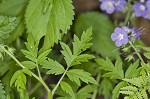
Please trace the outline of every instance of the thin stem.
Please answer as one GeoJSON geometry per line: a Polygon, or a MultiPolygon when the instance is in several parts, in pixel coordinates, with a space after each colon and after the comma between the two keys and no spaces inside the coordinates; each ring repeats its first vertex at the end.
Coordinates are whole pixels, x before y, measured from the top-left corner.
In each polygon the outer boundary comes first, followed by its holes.
{"type": "Polygon", "coordinates": [[[40,83],[44,86],[48,93],[48,99],[52,99],[52,92],[51,91],[44,81],[36,75],[31,71],[21,64],[19,60],[18,62],[18,59],[12,55],[9,51],[7,51],[4,47],[0,46],[4,51],[6,53],[15,61],[16,61],[17,64],[24,69],[25,68],[29,71],[31,72],[32,76],[38,80],[40,82],[42,82],[40,83]]]}
{"type": "Polygon", "coordinates": [[[134,50],[137,55],[141,61],[141,62],[145,63],[141,56],[137,51],[134,45],[129,41],[129,43],[134,50]]]}
{"type": "Polygon", "coordinates": [[[57,84],[53,90],[52,91],[52,96],[53,96],[55,92],[60,84],[60,83],[66,74],[69,68],[68,66],[67,68],[59,80],[57,84]]]}
{"type": "Polygon", "coordinates": [[[42,77],[40,73],[39,66],[36,64],[37,71],[40,78],[42,79],[42,77]]]}
{"type": "Polygon", "coordinates": [[[127,15],[124,22],[124,25],[127,25],[128,22],[130,17],[131,17],[131,12],[130,8],[133,9],[131,7],[130,0],[128,0],[128,4],[127,4],[129,11],[128,9],[127,15]]]}
{"type": "MultiPolygon", "coordinates": [[[[39,82],[30,90],[29,95],[32,95],[41,85],[41,83],[39,82]]],[[[48,77],[46,74],[43,78],[43,81],[45,81],[48,77]]]]}
{"type": "MultiPolygon", "coordinates": [[[[96,88],[93,94],[92,99],[96,99],[97,94],[98,90],[97,88],[96,88]]],[[[99,72],[96,79],[98,83],[99,83],[101,75],[99,72]]]]}

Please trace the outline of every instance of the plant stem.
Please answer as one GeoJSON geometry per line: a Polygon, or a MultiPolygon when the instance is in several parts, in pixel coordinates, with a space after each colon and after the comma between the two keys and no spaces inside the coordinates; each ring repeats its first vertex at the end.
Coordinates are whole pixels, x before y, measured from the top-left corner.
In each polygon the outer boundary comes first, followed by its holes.
{"type": "Polygon", "coordinates": [[[134,45],[129,41],[129,43],[134,50],[137,55],[141,61],[141,62],[145,63],[141,56],[137,51],[134,45]]]}
{"type": "Polygon", "coordinates": [[[53,96],[55,92],[60,84],[60,83],[66,74],[69,68],[69,65],[59,80],[57,84],[53,90],[52,91],[52,96],[53,96]]]}
{"type": "MultiPolygon", "coordinates": [[[[98,90],[97,88],[96,88],[93,94],[92,99],[96,99],[97,94],[98,90]]],[[[101,75],[102,74],[98,73],[96,79],[98,83],[99,83],[101,75]]]]}
{"type": "Polygon", "coordinates": [[[128,9],[127,15],[124,22],[124,25],[128,25],[127,24],[131,15],[131,10],[132,8],[131,7],[130,0],[128,0],[128,4],[127,4],[129,11],[128,9]]]}
{"type": "MultiPolygon", "coordinates": [[[[29,95],[32,95],[41,85],[41,83],[39,82],[30,90],[29,95]]],[[[43,78],[43,81],[45,81],[48,77],[46,74],[43,78]]]]}
{"type": "Polygon", "coordinates": [[[48,99],[52,99],[52,92],[51,91],[44,81],[36,75],[31,71],[21,64],[19,60],[18,62],[18,59],[15,57],[8,51],[2,46],[0,46],[4,51],[6,53],[15,61],[16,61],[17,64],[24,69],[25,68],[29,71],[31,72],[32,76],[38,80],[40,82],[42,82],[40,83],[44,86],[48,93],[48,99]]]}
{"type": "Polygon", "coordinates": [[[38,64],[36,64],[37,71],[40,78],[42,79],[42,76],[41,76],[38,64]]]}

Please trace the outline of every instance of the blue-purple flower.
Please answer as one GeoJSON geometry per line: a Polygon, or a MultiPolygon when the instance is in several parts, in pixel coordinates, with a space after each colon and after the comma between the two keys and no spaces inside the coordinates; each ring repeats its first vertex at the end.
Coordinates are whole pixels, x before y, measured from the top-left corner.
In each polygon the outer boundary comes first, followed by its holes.
{"type": "Polygon", "coordinates": [[[122,28],[117,27],[117,29],[116,27],[113,34],[112,32],[111,38],[115,43],[116,46],[119,47],[123,45],[128,43],[128,36],[125,30],[122,28]]]}
{"type": "Polygon", "coordinates": [[[100,8],[104,11],[105,11],[109,14],[111,14],[116,11],[118,12],[124,10],[124,9],[126,5],[126,0],[98,0],[103,3],[101,4],[100,8]]]}
{"type": "Polygon", "coordinates": [[[116,46],[119,47],[128,43],[128,41],[134,42],[136,38],[137,39],[140,39],[140,35],[138,29],[136,27],[130,28],[127,26],[122,26],[120,29],[119,27],[115,28],[115,29],[111,36],[111,38],[115,43],[116,46]]]}
{"type": "Polygon", "coordinates": [[[147,1],[143,0],[140,2],[138,2],[133,5],[133,9],[135,13],[135,16],[140,17],[142,17],[146,19],[150,19],[150,0],[145,0],[147,1]]]}

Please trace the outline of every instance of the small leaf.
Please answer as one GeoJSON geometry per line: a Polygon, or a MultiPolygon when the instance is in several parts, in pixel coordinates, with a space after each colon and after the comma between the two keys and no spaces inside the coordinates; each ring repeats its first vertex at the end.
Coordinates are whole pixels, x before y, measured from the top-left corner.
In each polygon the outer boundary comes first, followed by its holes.
{"type": "Polygon", "coordinates": [[[134,62],[136,63],[130,65],[126,71],[125,74],[125,78],[130,78],[135,76],[138,71],[137,68],[139,65],[139,61],[134,62]]]}
{"type": "Polygon", "coordinates": [[[22,62],[21,62],[25,67],[29,69],[33,69],[36,68],[36,64],[34,62],[30,61],[24,61],[22,62]]]}
{"type": "Polygon", "coordinates": [[[67,64],[67,66],[70,66],[74,58],[74,56],[73,56],[71,51],[69,47],[69,46],[62,42],[60,42],[61,46],[63,50],[63,51],[60,52],[64,55],[64,58],[67,64]]]}
{"type": "Polygon", "coordinates": [[[122,87],[126,86],[127,83],[123,81],[119,83],[118,83],[114,89],[112,93],[113,93],[112,99],[117,99],[118,98],[120,93],[119,92],[122,87]]]}
{"type": "Polygon", "coordinates": [[[15,87],[17,87],[17,89],[20,93],[20,89],[25,89],[26,88],[25,83],[26,85],[26,77],[23,72],[22,70],[17,70],[19,71],[16,71],[12,77],[10,82],[10,86],[12,86],[13,83],[15,83],[15,87]]]}
{"type": "Polygon", "coordinates": [[[148,59],[150,59],[150,52],[146,52],[145,54],[144,52],[144,56],[148,59]]]}
{"type": "Polygon", "coordinates": [[[6,99],[4,88],[0,80],[0,99],[6,99]]]}
{"type": "Polygon", "coordinates": [[[86,85],[86,86],[80,89],[77,93],[77,99],[87,99],[92,97],[92,95],[90,93],[94,92],[94,89],[95,91],[98,86],[96,85],[86,85]]]}
{"type": "Polygon", "coordinates": [[[39,64],[45,60],[46,60],[47,57],[46,56],[50,53],[51,49],[44,51],[43,53],[39,55],[37,59],[37,63],[39,64]]]}
{"type": "Polygon", "coordinates": [[[72,96],[74,96],[74,93],[71,87],[68,83],[61,81],[60,85],[61,87],[64,91],[72,96]]]}
{"type": "Polygon", "coordinates": [[[88,82],[95,84],[97,84],[97,82],[91,75],[91,74],[85,71],[78,69],[71,69],[73,70],[69,70],[67,73],[67,77],[68,76],[70,80],[76,82],[80,87],[80,80],[81,80],[86,83],[90,83],[88,82]]]}
{"type": "Polygon", "coordinates": [[[58,75],[64,73],[65,70],[63,66],[59,63],[58,62],[51,59],[48,59],[48,61],[45,61],[41,64],[43,65],[42,68],[49,69],[51,69],[46,73],[49,74],[53,74],[58,75]]]}

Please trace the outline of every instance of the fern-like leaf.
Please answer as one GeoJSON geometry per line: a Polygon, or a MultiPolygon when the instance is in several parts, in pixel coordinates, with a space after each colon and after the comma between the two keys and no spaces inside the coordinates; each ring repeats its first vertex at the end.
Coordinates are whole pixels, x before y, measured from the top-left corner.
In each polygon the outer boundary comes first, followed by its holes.
{"type": "Polygon", "coordinates": [[[0,99],[6,99],[4,88],[0,80],[0,99]]]}
{"type": "Polygon", "coordinates": [[[138,77],[130,79],[124,79],[124,81],[128,82],[128,86],[126,86],[122,88],[121,87],[120,93],[125,94],[127,99],[148,99],[148,93],[146,92],[150,92],[149,90],[150,86],[150,77],[148,76],[141,76],[139,77],[138,77]]]}

